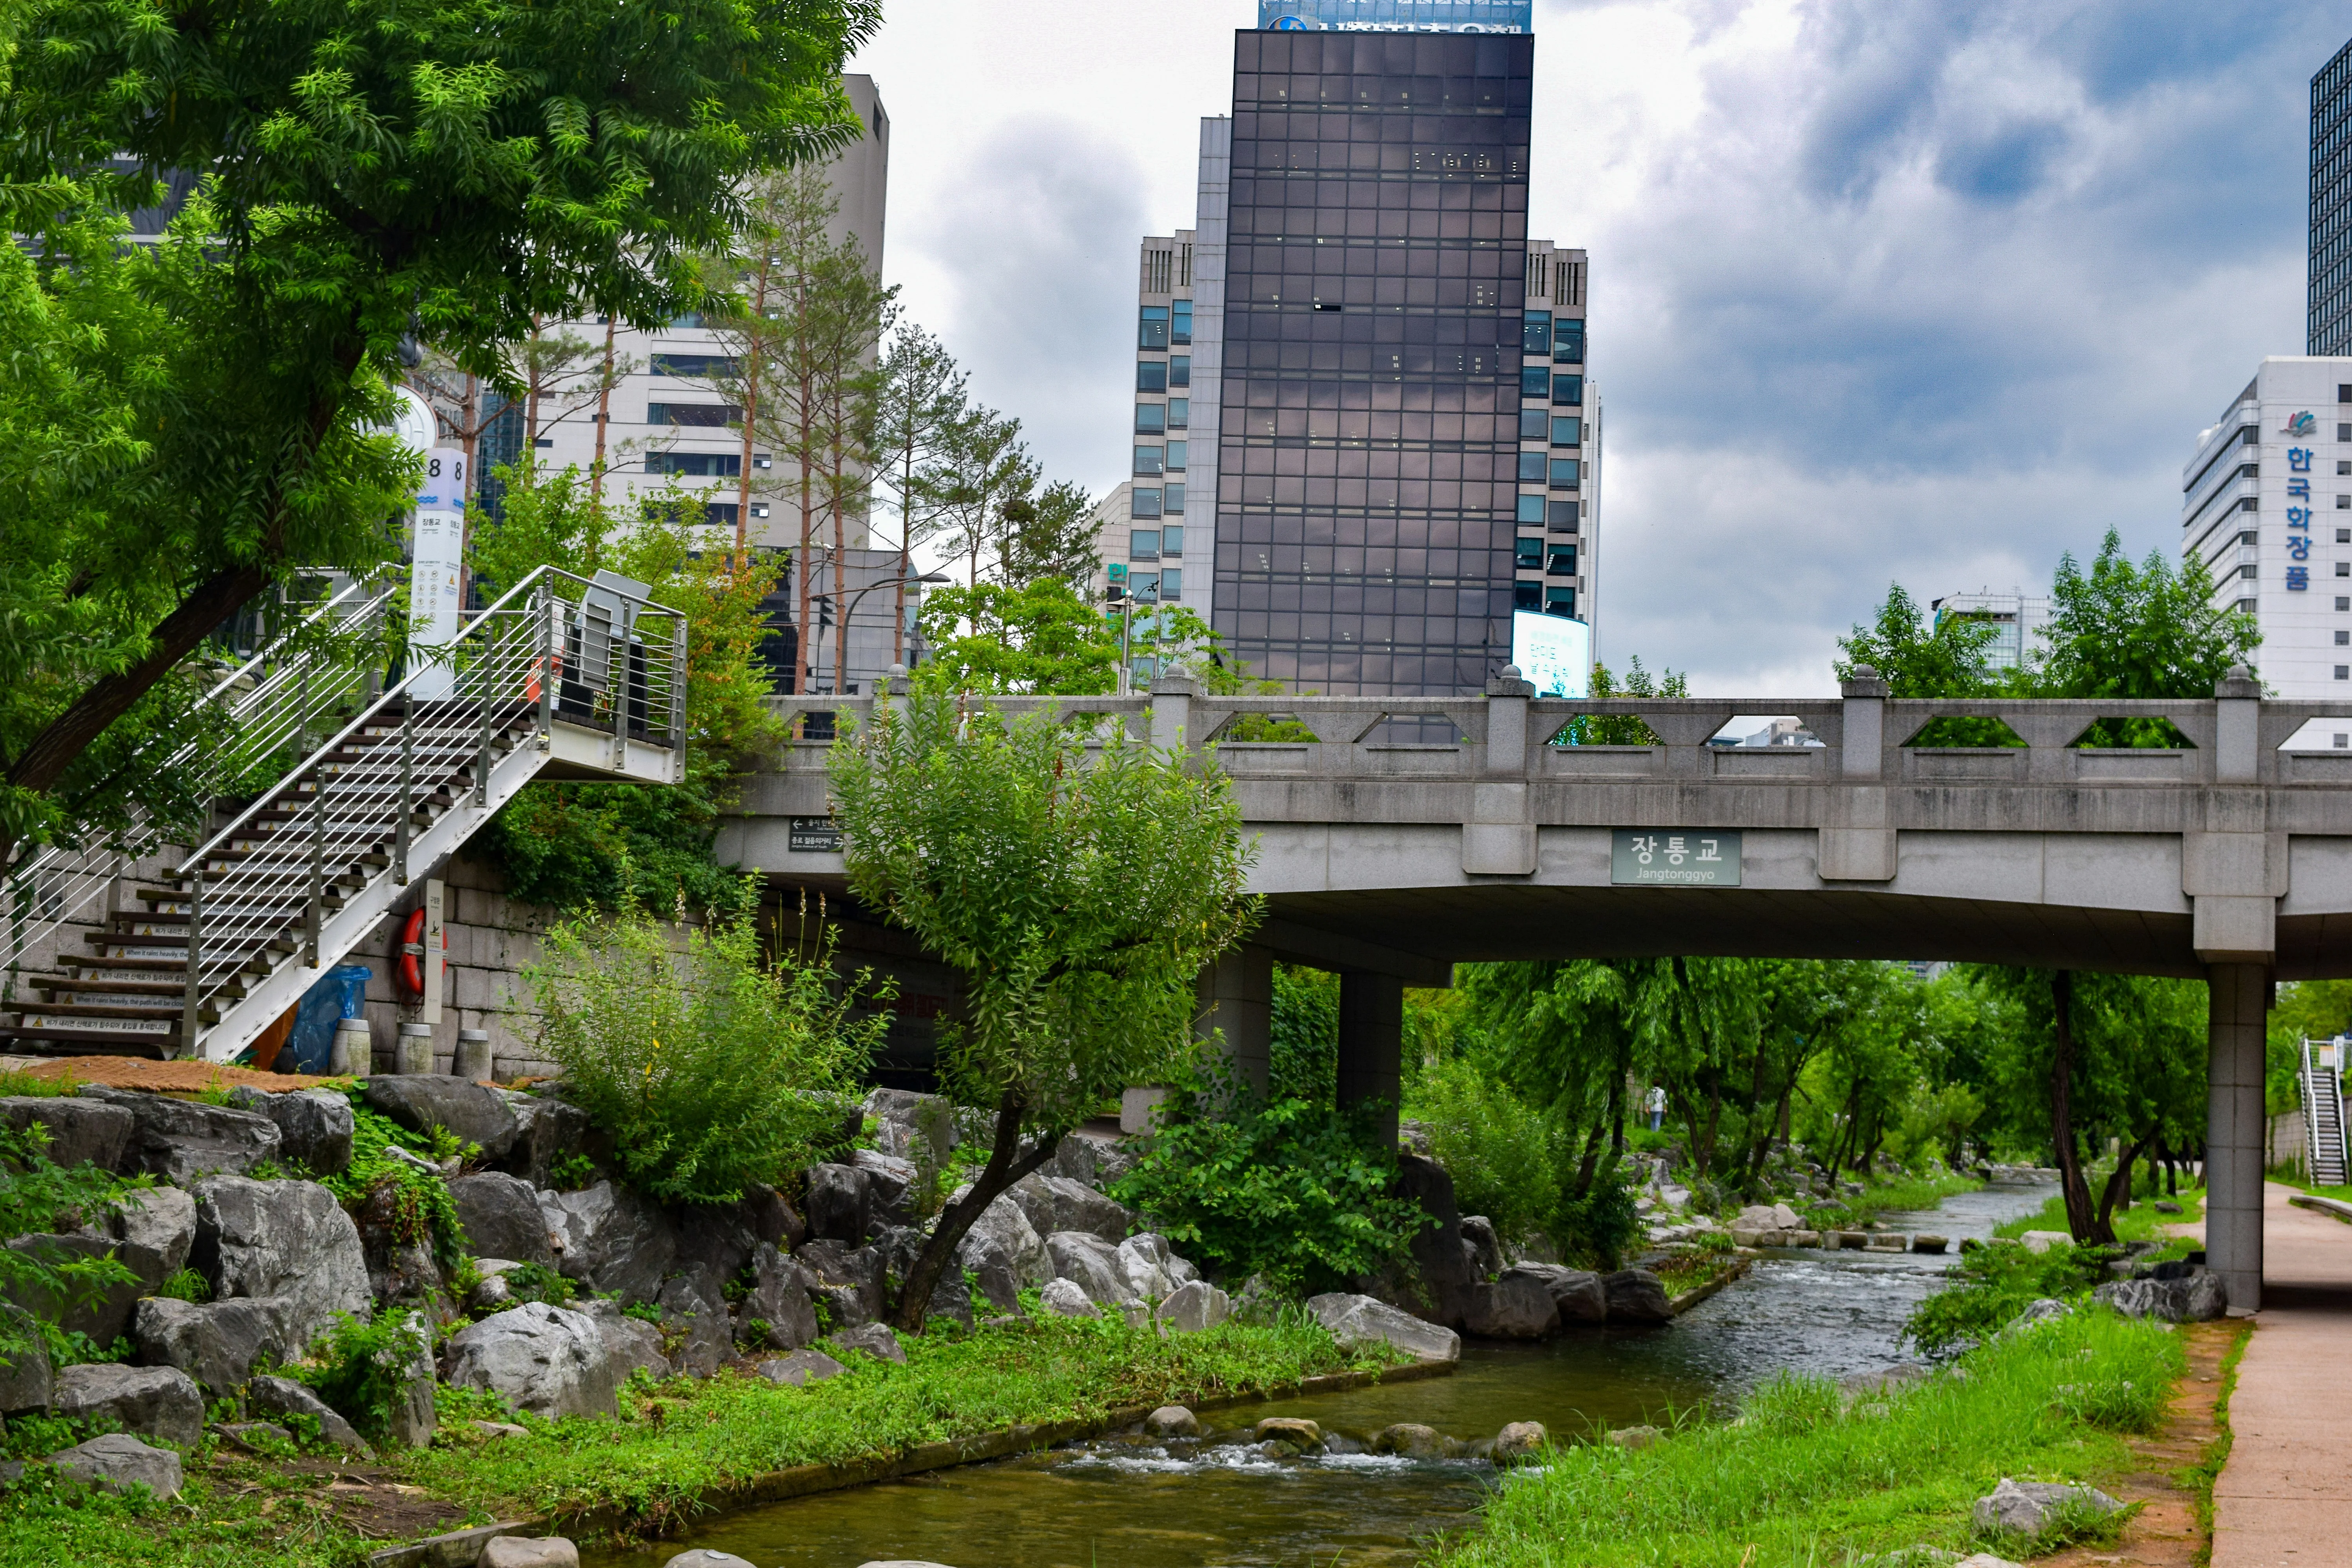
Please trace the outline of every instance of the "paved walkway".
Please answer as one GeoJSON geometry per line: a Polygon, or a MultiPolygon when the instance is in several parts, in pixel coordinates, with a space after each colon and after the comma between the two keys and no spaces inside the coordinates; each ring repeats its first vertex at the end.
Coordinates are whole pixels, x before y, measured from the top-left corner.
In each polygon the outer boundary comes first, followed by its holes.
{"type": "Polygon", "coordinates": [[[2215,1486],[2212,1568],[2328,1568],[2352,1563],[2352,1415],[2343,1391],[2342,1370],[2352,1359],[2352,1226],[2288,1205],[2289,1188],[2266,1183],[2264,1210],[2264,1301],[2230,1404],[2233,1449],[2215,1486]]]}

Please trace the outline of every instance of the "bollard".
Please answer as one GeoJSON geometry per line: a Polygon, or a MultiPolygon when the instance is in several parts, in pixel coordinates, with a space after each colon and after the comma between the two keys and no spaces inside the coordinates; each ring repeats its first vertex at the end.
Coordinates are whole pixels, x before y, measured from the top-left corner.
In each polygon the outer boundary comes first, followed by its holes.
{"type": "Polygon", "coordinates": [[[372,1070],[372,1033],[365,1018],[339,1019],[331,1044],[331,1050],[326,1070],[329,1076],[363,1076],[372,1070]]]}
{"type": "Polygon", "coordinates": [[[483,1030],[460,1029],[452,1065],[452,1074],[468,1081],[486,1082],[493,1077],[492,1051],[488,1033],[483,1030]]]}
{"type": "Polygon", "coordinates": [[[434,1029],[429,1024],[404,1023],[399,1026],[394,1073],[407,1075],[431,1073],[434,1069],[434,1029]]]}

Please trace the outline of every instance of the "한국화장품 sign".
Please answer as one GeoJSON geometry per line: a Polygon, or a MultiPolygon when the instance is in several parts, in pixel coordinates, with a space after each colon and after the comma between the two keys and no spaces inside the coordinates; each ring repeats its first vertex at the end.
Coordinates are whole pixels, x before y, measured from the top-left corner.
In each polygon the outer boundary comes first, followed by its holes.
{"type": "Polygon", "coordinates": [[[1741,834],[1738,830],[1616,830],[1612,836],[1612,884],[1707,887],[1738,887],[1741,879],[1741,834]]]}

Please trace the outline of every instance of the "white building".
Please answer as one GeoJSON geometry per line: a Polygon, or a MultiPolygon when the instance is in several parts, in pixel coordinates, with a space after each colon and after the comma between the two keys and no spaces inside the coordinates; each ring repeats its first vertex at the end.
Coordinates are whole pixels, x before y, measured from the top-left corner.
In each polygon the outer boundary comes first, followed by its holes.
{"type": "Polygon", "coordinates": [[[1986,648],[1990,663],[1996,668],[2018,668],[2044,648],[2038,636],[2053,617],[2053,601],[2047,595],[2028,595],[2019,589],[2004,594],[1985,589],[1973,593],[1952,594],[1931,601],[1935,627],[1939,629],[1948,618],[1964,618],[1993,626],[1995,635],[1986,648]]]}
{"type": "Polygon", "coordinates": [[[2202,561],[2214,581],[2216,600],[2254,616],[2263,637],[2255,654],[2260,677],[2272,691],[2289,700],[2352,699],[2352,357],[2274,356],[2263,359],[2254,377],[2212,426],[2199,435],[2194,455],[2183,468],[2182,555],[2202,561]]]}

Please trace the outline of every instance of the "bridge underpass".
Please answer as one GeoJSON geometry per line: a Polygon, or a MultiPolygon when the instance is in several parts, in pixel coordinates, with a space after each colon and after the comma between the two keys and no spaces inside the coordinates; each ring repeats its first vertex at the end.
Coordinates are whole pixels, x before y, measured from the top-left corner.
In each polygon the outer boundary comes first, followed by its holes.
{"type": "MultiPolygon", "coordinates": [[[[1268,900],[1265,923],[1202,979],[1202,1028],[1217,1028],[1240,1068],[1264,1083],[1276,958],[1339,973],[1341,1098],[1397,1100],[1402,987],[1447,984],[1455,962],[1683,955],[1948,960],[2202,977],[2210,984],[2208,1257],[2239,1306],[2260,1304],[2264,1016],[2275,980],[2352,975],[2352,751],[2284,749],[2329,706],[2263,700],[2253,679],[2233,675],[2209,700],[1972,702],[1893,700],[1865,674],[1834,698],[1561,701],[1507,678],[1479,698],[1220,698],[1167,679],[1144,697],[1063,699],[1064,712],[1120,718],[1139,742],[1215,745],[1256,849],[1249,885],[1268,900]],[[2165,719],[2187,742],[2171,749],[2101,749],[2075,743],[2100,720],[2165,719]],[[2024,745],[1949,748],[1908,743],[1935,719],[1990,717],[2004,721],[2024,745]],[[1748,748],[1710,743],[1735,714],[1793,716],[1815,743],[1748,748]],[[1554,744],[1578,716],[1639,716],[1660,741],[1641,746],[1554,744]],[[1287,719],[1315,740],[1239,742],[1220,739],[1237,717],[1287,719]],[[1394,720],[1454,730],[1452,743],[1389,743],[1394,720]]],[[[722,856],[804,886],[842,887],[841,856],[823,847],[825,742],[797,742],[752,782],[719,843],[722,856]]],[[[872,700],[781,699],[780,709],[863,716],[872,700]]]]}

